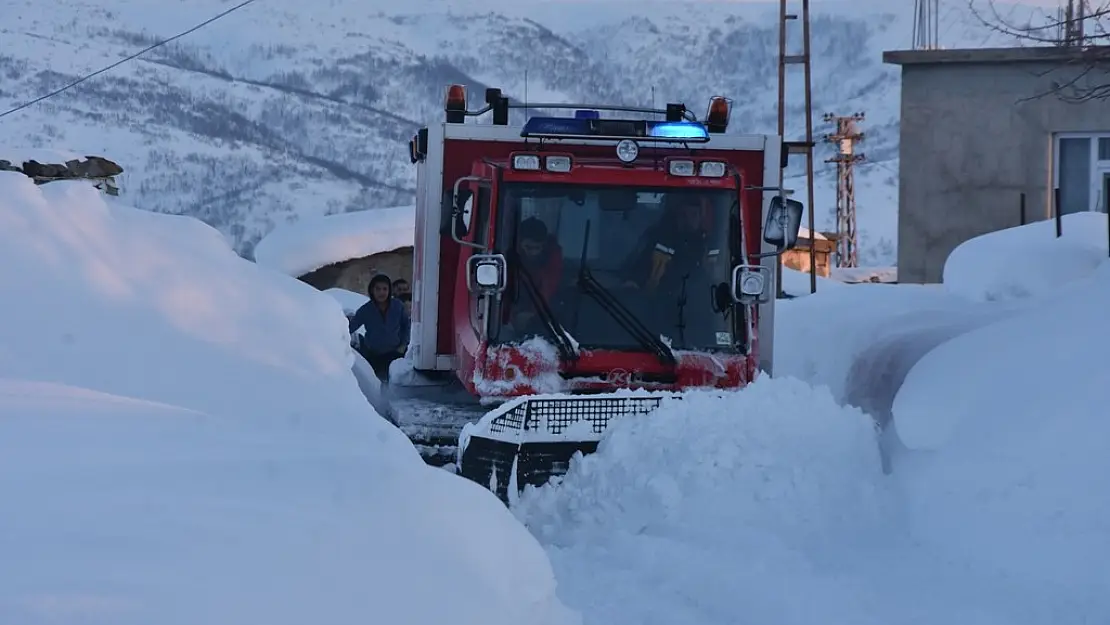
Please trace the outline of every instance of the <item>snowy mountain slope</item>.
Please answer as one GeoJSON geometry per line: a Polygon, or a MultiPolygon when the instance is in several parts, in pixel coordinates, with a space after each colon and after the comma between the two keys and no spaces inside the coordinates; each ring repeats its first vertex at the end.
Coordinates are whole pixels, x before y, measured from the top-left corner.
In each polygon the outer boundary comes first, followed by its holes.
{"type": "MultiPolygon", "coordinates": [[[[18,148],[48,145],[108,156],[124,165],[123,190],[134,202],[163,212],[192,214],[219,228],[248,257],[255,242],[276,224],[305,216],[411,203],[414,178],[404,141],[422,124],[439,120],[444,84],[464,81],[477,99],[486,86],[500,86],[512,97],[534,101],[609,101],[644,104],[680,100],[699,111],[713,94],[735,97],[734,131],[775,132],[777,25],[773,4],[691,1],[674,3],[483,0],[464,4],[435,0],[394,3],[335,0],[306,5],[288,0],[264,0],[50,100],[0,120],[0,158],[19,159],[18,148]]],[[[864,262],[892,262],[895,222],[898,89],[897,68],[881,65],[881,50],[908,46],[912,27],[911,2],[815,2],[812,30],[815,133],[818,139],[829,129],[819,120],[822,113],[867,111],[865,151],[874,163],[861,166],[857,184],[864,262]]],[[[55,9],[46,13],[31,1],[7,9],[0,31],[7,45],[0,57],[0,107],[10,108],[229,8],[224,0],[110,0],[92,10],[74,0],[57,0],[55,9]]],[[[975,24],[961,1],[948,8],[940,28],[946,45],[986,45],[992,33],[975,24]]],[[[817,159],[819,227],[832,228],[832,170],[824,144],[817,159]]],[[[791,70],[788,133],[796,138],[803,129],[799,73],[791,70]]]]}

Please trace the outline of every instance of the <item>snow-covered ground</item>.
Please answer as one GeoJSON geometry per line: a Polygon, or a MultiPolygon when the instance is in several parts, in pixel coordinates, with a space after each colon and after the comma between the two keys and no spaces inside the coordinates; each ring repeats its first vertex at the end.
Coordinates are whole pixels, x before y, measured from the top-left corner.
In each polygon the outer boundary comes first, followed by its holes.
{"type": "MultiPolygon", "coordinates": [[[[354,305],[235,256],[218,232],[192,219],[133,210],[77,181],[35,186],[22,175],[0,173],[0,292],[7,294],[0,315],[0,545],[0,623],[427,623],[572,624],[581,612],[586,624],[888,624],[1035,625],[1110,622],[1110,467],[1106,454],[1110,336],[1103,330],[1110,297],[1105,215],[1065,217],[1062,240],[1044,222],[974,239],[955,250],[945,270],[946,286],[822,283],[816,294],[778,303],[777,374],[736,393],[694,393],[646,418],[617,422],[596,453],[576,463],[561,484],[527,491],[510,514],[482,487],[423,464],[413,447],[366,404],[354,374],[342,310],[354,305]],[[881,441],[872,418],[891,421],[900,443],[881,441]]],[[[808,276],[787,270],[785,280],[808,291],[808,276]]]]}
{"type": "MultiPolygon", "coordinates": [[[[729,396],[699,395],[669,404],[650,418],[622,421],[611,430],[598,452],[575,464],[561,485],[526,492],[514,511],[547,546],[565,600],[597,624],[743,623],[792,624],[943,623],[1015,625],[1110,622],[1110,465],[1105,407],[1110,401],[1110,335],[1103,329],[1110,304],[1110,283],[1105,214],[1065,217],[1063,239],[1055,240],[1051,223],[1039,223],[975,239],[957,249],[945,270],[950,286],[820,284],[817,294],[779,303],[776,376],[729,396]],[[890,447],[892,471],[884,475],[879,436],[870,419],[846,400],[894,422],[903,444],[890,447]]],[[[787,271],[788,284],[808,280],[806,275],[787,271]]]]}
{"type": "Polygon", "coordinates": [[[218,232],[196,220],[132,209],[100,194],[85,182],[57,182],[37,187],[21,174],[0,172],[0,502],[0,624],[218,625],[275,624],[437,623],[574,624],[577,617],[556,601],[553,572],[541,548],[490,492],[423,463],[410,443],[369,408],[352,373],[346,321],[335,299],[236,256],[218,232]]]}

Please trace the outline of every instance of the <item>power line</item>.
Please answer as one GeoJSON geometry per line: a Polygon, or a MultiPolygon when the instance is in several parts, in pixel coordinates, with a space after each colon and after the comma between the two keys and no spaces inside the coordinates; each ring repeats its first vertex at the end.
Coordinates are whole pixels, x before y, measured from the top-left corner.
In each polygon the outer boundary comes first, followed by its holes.
{"type": "Polygon", "coordinates": [[[56,90],[4,112],[0,114],[0,118],[22,110],[60,94],[100,74],[104,73],[136,58],[148,52],[194,32],[256,1],[257,0],[244,0],[244,1],[196,25],[189,29],[167,39],[160,41],[118,61],[80,78],[56,90]]]}

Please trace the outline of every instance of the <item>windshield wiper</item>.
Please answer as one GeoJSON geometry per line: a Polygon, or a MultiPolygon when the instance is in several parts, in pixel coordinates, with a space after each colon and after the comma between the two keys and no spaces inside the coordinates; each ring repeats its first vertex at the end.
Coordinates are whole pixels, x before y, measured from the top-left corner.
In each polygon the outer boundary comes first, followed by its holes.
{"type": "Polygon", "coordinates": [[[649,329],[599,282],[588,268],[586,260],[590,226],[590,220],[586,221],[583,247],[577,284],[582,291],[589,295],[634,338],[657,356],[662,364],[673,366],[677,364],[677,359],[669,346],[649,329]]]}
{"type": "Polygon", "coordinates": [[[687,282],[689,278],[689,273],[682,276],[681,291],[677,302],[677,321],[675,326],[678,331],[678,341],[680,347],[686,347],[685,334],[685,330],[686,326],[684,316],[684,310],[687,303],[687,282]]]}
{"type": "Polygon", "coordinates": [[[539,316],[555,339],[556,347],[564,361],[573,361],[579,357],[573,340],[560,323],[556,320],[555,315],[536,285],[534,277],[517,255],[515,260],[527,292],[535,307],[539,316]]]}

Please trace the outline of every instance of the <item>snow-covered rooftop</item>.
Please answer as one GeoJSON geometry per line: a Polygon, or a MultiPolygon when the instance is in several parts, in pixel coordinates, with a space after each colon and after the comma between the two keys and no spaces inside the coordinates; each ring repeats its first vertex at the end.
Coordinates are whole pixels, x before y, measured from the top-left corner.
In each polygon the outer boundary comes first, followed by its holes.
{"type": "MultiPolygon", "coordinates": [[[[807,228],[803,226],[799,228],[798,238],[801,240],[802,239],[810,240],[814,237],[811,237],[811,231],[807,228]]],[[[825,235],[818,231],[816,234],[816,240],[829,240],[825,235]]]]}
{"type": "Polygon", "coordinates": [[[298,277],[325,266],[413,245],[415,234],[415,206],[400,206],[365,210],[304,219],[294,223],[278,225],[256,245],[254,252],[255,262],[294,277],[298,277]]]}

